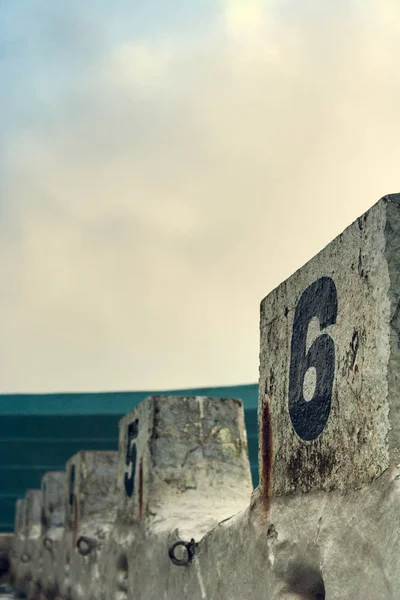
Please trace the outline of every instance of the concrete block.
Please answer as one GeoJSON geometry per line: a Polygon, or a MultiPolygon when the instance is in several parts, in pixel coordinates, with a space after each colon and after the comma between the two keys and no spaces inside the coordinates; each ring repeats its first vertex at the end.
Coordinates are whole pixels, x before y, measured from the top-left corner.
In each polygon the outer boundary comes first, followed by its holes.
{"type": "Polygon", "coordinates": [[[117,473],[117,452],[95,451],[82,451],[73,456],[66,464],[66,471],[67,491],[65,505],[64,533],[61,550],[56,556],[57,570],[57,582],[59,594],[72,600],[82,600],[87,598],[87,587],[91,582],[94,586],[99,576],[98,560],[102,549],[107,540],[116,515],[117,493],[116,489],[117,473]]]}
{"type": "Polygon", "coordinates": [[[207,498],[215,511],[229,512],[229,489],[235,489],[234,511],[237,501],[247,501],[251,487],[247,453],[247,441],[241,403],[236,400],[187,397],[153,396],[142,402],[137,408],[122,419],[119,426],[119,461],[118,465],[119,517],[124,523],[135,522],[148,518],[153,530],[163,526],[164,514],[170,518],[173,514],[180,523],[186,506],[190,514],[198,513],[204,516],[203,507],[196,502],[201,492],[203,503],[207,498]],[[236,489],[238,476],[242,478],[243,487],[240,491],[236,489]]]}
{"type": "Polygon", "coordinates": [[[18,556],[18,563],[16,571],[16,588],[30,597],[33,578],[35,577],[35,570],[38,564],[40,548],[41,528],[42,530],[41,519],[41,490],[27,490],[23,507],[24,515],[22,518],[21,528],[24,534],[21,540],[18,556]]]}
{"type": "Polygon", "coordinates": [[[400,546],[397,522],[400,509],[400,238],[400,194],[384,197],[311,260],[261,301],[260,339],[259,434],[260,499],[264,506],[267,521],[277,534],[269,551],[271,571],[280,577],[283,585],[289,586],[291,565],[307,563],[323,580],[327,598],[396,599],[400,584],[400,546]]]}
{"type": "MultiPolygon", "coordinates": [[[[146,399],[135,409],[120,421],[119,433],[118,486],[118,513],[108,546],[101,560],[101,586],[90,590],[89,599],[157,597],[141,594],[152,583],[147,577],[159,579],[158,570],[165,562],[174,576],[182,577],[179,568],[172,565],[168,552],[171,544],[179,540],[199,540],[222,520],[237,512],[248,504],[252,489],[250,469],[247,451],[247,441],[242,403],[238,400],[195,397],[152,396],[146,399]],[[145,574],[146,582],[142,581],[141,573],[145,574]],[[158,562],[160,552],[163,560],[158,562]]],[[[160,597],[166,597],[167,591],[165,579],[160,597]]],[[[183,547],[175,549],[177,559],[179,554],[183,547]]]]}
{"type": "Polygon", "coordinates": [[[53,471],[45,474],[42,479],[41,490],[42,488],[42,522],[43,528],[41,541],[40,564],[37,571],[38,577],[38,583],[44,595],[51,598],[57,595],[58,591],[56,574],[57,572],[57,565],[56,561],[57,557],[61,555],[61,545],[63,540],[65,513],[66,483],[66,473],[62,471],[53,471]]]}
{"type": "Polygon", "coordinates": [[[261,303],[260,387],[259,410],[262,416],[261,431],[265,443],[260,452],[259,462],[262,484],[273,495],[283,495],[299,491],[343,489],[354,489],[370,482],[382,475],[391,463],[400,463],[400,404],[398,391],[400,380],[400,309],[400,195],[391,195],[382,199],[304,266],[267,296],[261,303]]]}

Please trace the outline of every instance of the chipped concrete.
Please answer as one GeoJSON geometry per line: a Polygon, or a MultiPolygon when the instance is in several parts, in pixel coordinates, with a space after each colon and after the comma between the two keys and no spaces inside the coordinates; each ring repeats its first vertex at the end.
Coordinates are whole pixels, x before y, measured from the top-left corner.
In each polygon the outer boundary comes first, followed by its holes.
{"type": "Polygon", "coordinates": [[[172,600],[178,596],[190,600],[215,600],[284,600],[340,600],[351,598],[362,600],[394,600],[398,598],[398,575],[400,564],[398,530],[393,525],[397,519],[400,488],[400,481],[385,473],[384,487],[379,480],[358,490],[352,490],[344,494],[337,490],[328,493],[321,491],[277,497],[271,500],[268,516],[265,514],[263,498],[259,488],[254,493],[250,507],[216,527],[200,541],[195,557],[189,567],[176,567],[171,564],[166,553],[167,543],[151,539],[141,546],[135,557],[135,574],[146,573],[135,589],[134,600],[162,597],[167,600],[172,600]]]}
{"type": "Polygon", "coordinates": [[[261,323],[259,415],[269,406],[271,414],[272,457],[260,450],[259,463],[260,471],[265,479],[266,459],[271,473],[271,495],[281,495],[320,489],[355,489],[381,476],[389,466],[391,452],[399,458],[400,436],[400,416],[397,390],[399,374],[398,361],[400,351],[397,342],[399,324],[400,281],[398,276],[400,231],[400,195],[394,195],[382,199],[304,266],[267,296],[261,303],[261,323]],[[329,368],[332,372],[331,398],[315,392],[316,373],[320,379],[320,386],[329,385],[329,368]],[[291,396],[294,416],[300,423],[297,432],[290,410],[291,396]]]}
{"type": "MultiPolygon", "coordinates": [[[[180,534],[173,531],[156,535],[147,534],[139,522],[129,527],[134,544],[126,547],[120,546],[121,553],[126,552],[126,563],[119,556],[118,569],[112,581],[100,571],[100,579],[96,582],[97,598],[110,598],[144,600],[152,598],[195,600],[254,600],[337,600],[347,598],[366,600],[393,600],[397,598],[398,583],[393,579],[393,573],[399,573],[398,531],[393,525],[397,518],[397,506],[400,490],[400,480],[385,473],[385,494],[378,479],[369,485],[345,494],[337,490],[332,492],[316,491],[305,494],[276,497],[271,502],[268,515],[265,514],[263,498],[258,488],[253,494],[250,506],[212,528],[198,543],[192,563],[185,567],[174,566],[168,556],[168,547],[180,534]],[[115,594],[111,596],[109,590],[111,583],[115,594]]],[[[94,598],[94,588],[87,598],[94,598]]]]}
{"type": "Polygon", "coordinates": [[[57,566],[57,586],[60,596],[76,600],[87,600],[89,585],[98,586],[99,576],[98,564],[99,554],[106,543],[116,515],[117,452],[97,451],[82,451],[73,456],[66,464],[66,474],[67,490],[65,502],[65,510],[64,533],[60,550],[55,559],[57,566]]]}
{"type": "Polygon", "coordinates": [[[38,556],[39,546],[38,541],[41,535],[41,490],[27,490],[24,501],[17,501],[16,522],[16,533],[12,564],[13,577],[16,587],[29,596],[31,593],[32,581],[35,574],[35,567],[38,563],[38,556]]]}
{"type": "MultiPolygon", "coordinates": [[[[97,598],[123,597],[134,588],[138,594],[138,564],[147,564],[143,573],[152,573],[161,552],[168,567],[173,566],[172,575],[176,569],[168,557],[168,547],[175,539],[199,540],[220,521],[229,517],[248,504],[252,488],[247,449],[247,441],[242,403],[236,400],[187,397],[156,396],[148,398],[120,421],[118,480],[119,492],[117,519],[111,534],[108,548],[103,555],[101,571],[105,573],[106,586],[97,592],[97,598]]],[[[159,597],[164,597],[168,587],[164,585],[159,597]]],[[[91,597],[96,598],[94,589],[91,597]]]]}
{"type": "Polygon", "coordinates": [[[63,471],[53,471],[45,474],[42,479],[42,523],[43,527],[42,536],[40,540],[40,563],[37,569],[37,584],[45,596],[52,597],[57,595],[58,591],[57,576],[57,567],[56,558],[60,555],[64,533],[65,508],[66,488],[66,473],[63,471]]]}

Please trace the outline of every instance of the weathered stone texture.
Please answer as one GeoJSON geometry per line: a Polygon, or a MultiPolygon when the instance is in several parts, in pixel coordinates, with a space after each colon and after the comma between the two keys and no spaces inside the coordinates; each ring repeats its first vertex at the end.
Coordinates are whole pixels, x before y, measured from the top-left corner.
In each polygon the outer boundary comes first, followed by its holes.
{"type": "Polygon", "coordinates": [[[102,547],[106,543],[116,515],[117,487],[117,452],[97,451],[82,451],[73,456],[66,464],[67,482],[66,509],[64,532],[61,551],[61,556],[57,556],[57,586],[61,596],[77,599],[87,599],[89,584],[97,586],[99,574],[97,564],[102,547]],[[88,543],[80,538],[85,538],[89,540],[90,549],[87,555],[80,553],[79,549],[86,551],[88,543]]]}
{"type": "Polygon", "coordinates": [[[264,486],[270,486],[269,495],[279,495],[314,489],[354,489],[377,478],[388,468],[391,452],[398,453],[400,433],[398,380],[400,351],[398,341],[400,284],[399,280],[400,214],[400,194],[384,198],[350,226],[317,255],[264,299],[261,304],[261,321],[259,421],[261,434],[266,419],[270,421],[269,452],[265,446],[260,450],[259,463],[264,486]]]}
{"type": "MultiPolygon", "coordinates": [[[[119,488],[118,513],[107,549],[102,555],[100,568],[105,586],[90,592],[93,598],[107,600],[111,597],[122,598],[133,589],[138,597],[144,597],[145,589],[148,597],[166,597],[170,579],[180,581],[185,572],[172,564],[168,556],[168,549],[171,543],[179,539],[198,541],[222,520],[245,508],[248,504],[252,489],[250,469],[247,451],[247,441],[242,403],[238,400],[193,397],[153,396],[148,398],[120,421],[118,484],[119,488]],[[153,588],[158,590],[159,596],[150,596],[153,588]],[[145,574],[138,584],[139,573],[145,574]],[[162,577],[162,590],[158,587],[162,577]],[[154,568],[159,574],[156,578],[154,568]]],[[[171,594],[176,589],[171,585],[171,594]]]]}
{"type": "Polygon", "coordinates": [[[65,515],[66,483],[66,473],[63,471],[57,472],[53,471],[45,474],[42,479],[42,520],[43,528],[42,537],[40,540],[40,564],[37,570],[38,578],[42,592],[50,597],[55,595],[58,589],[57,578],[57,557],[62,556],[61,545],[63,540],[65,515]]]}

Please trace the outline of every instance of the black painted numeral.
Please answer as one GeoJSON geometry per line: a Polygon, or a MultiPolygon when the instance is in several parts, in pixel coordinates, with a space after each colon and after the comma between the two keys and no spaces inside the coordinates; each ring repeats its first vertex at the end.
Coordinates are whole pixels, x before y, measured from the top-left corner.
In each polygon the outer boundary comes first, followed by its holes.
{"type": "Polygon", "coordinates": [[[130,498],[133,494],[134,490],[137,455],[136,445],[134,441],[138,435],[138,427],[139,421],[137,419],[128,425],[127,438],[126,461],[126,465],[128,468],[128,472],[125,472],[124,479],[124,484],[126,493],[130,498]]]}
{"type": "Polygon", "coordinates": [[[335,365],[335,349],[333,339],[327,334],[321,334],[312,344],[306,354],[306,348],[307,332],[310,321],[315,317],[319,319],[321,331],[330,325],[336,323],[337,311],[337,293],[335,284],[330,277],[321,277],[308,287],[303,293],[296,307],[294,318],[291,346],[291,356],[289,382],[289,413],[294,428],[299,437],[306,441],[310,441],[317,438],[325,428],[330,413],[335,365]],[[316,383],[313,397],[308,401],[304,400],[303,387],[304,380],[307,370],[312,367],[316,369],[316,383]]]}
{"type": "Polygon", "coordinates": [[[74,464],[71,467],[70,471],[69,482],[69,502],[70,512],[74,511],[73,510],[74,501],[75,487],[75,470],[76,468],[74,464]]]}

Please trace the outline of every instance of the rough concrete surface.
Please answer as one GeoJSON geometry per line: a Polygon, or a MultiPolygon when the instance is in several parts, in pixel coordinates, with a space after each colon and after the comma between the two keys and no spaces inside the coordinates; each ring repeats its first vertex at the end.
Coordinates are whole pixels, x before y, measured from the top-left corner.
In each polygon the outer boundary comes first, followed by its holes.
{"type": "Polygon", "coordinates": [[[41,535],[41,490],[27,490],[24,501],[17,501],[16,514],[16,526],[15,545],[13,546],[11,566],[12,573],[12,577],[15,582],[16,587],[25,593],[29,594],[32,580],[36,573],[35,567],[38,563],[39,539],[41,535]]]}
{"type": "Polygon", "coordinates": [[[10,577],[12,581],[17,581],[18,573],[20,562],[20,557],[25,539],[26,532],[25,527],[26,512],[25,505],[25,499],[17,499],[15,507],[15,514],[14,537],[10,554],[10,577]]]}
{"type": "MultiPolygon", "coordinates": [[[[210,401],[200,409],[199,400],[180,403],[175,399],[165,402],[168,419],[156,416],[157,403],[150,399],[121,422],[121,436],[137,415],[152,414],[153,427],[144,429],[146,438],[137,444],[146,452],[151,479],[163,464],[170,464],[175,438],[186,439],[194,447],[214,437],[216,445],[202,464],[203,476],[198,473],[197,506],[184,501],[180,512],[178,489],[185,480],[185,468],[176,460],[176,476],[169,470],[167,484],[172,486],[170,493],[178,499],[175,509],[168,513],[163,507],[162,523],[153,512],[124,522],[127,507],[124,498],[116,499],[119,510],[111,531],[90,569],[87,561],[85,565],[87,582],[83,597],[88,600],[148,600],[153,598],[195,600],[321,600],[325,599],[393,600],[398,597],[397,574],[400,570],[397,518],[399,513],[400,469],[389,469],[379,478],[356,490],[313,491],[267,498],[260,488],[251,493],[242,408],[238,402],[222,401],[218,411],[210,401]],[[213,481],[227,460],[227,473],[233,465],[234,475],[230,484],[225,473],[226,490],[219,488],[214,503],[209,501],[213,481]],[[187,566],[173,564],[168,552],[175,541],[189,542],[193,536],[195,544],[191,562],[186,549],[174,555],[187,566]],[[181,419],[183,412],[188,413],[188,404],[192,415],[203,421],[202,427],[183,429],[181,419]],[[165,436],[172,438],[168,452],[158,454],[156,441],[165,436]],[[232,432],[218,436],[214,423],[232,432]],[[170,415],[181,413],[175,420],[170,415]]],[[[58,571],[65,580],[58,592],[59,596],[51,595],[42,588],[40,597],[73,599],[82,592],[74,583],[79,582],[80,565],[70,558],[70,573],[58,571]]],[[[84,473],[102,473],[102,465],[92,469],[82,468],[77,454],[67,464],[67,474],[73,464],[84,473]]],[[[73,494],[82,500],[80,477],[76,475],[73,494]]],[[[71,545],[71,532],[64,540],[65,548],[79,556],[71,545]]],[[[57,561],[65,568],[64,555],[58,554],[57,561]]],[[[126,462],[127,455],[120,453],[119,460],[126,462]]],[[[154,481],[155,489],[159,478],[165,483],[160,473],[154,481]]],[[[133,473],[127,464],[126,470],[119,473],[133,473]]],[[[147,506],[154,506],[150,494],[147,506]]],[[[66,489],[67,504],[71,489],[66,489]]],[[[88,506],[100,506],[96,501],[88,506]]],[[[125,484],[118,492],[126,491],[125,484]]],[[[183,449],[177,444],[177,453],[183,449]]]]}
{"type": "Polygon", "coordinates": [[[347,493],[315,491],[308,494],[284,496],[273,499],[267,510],[260,490],[256,490],[250,507],[214,528],[200,543],[191,565],[187,567],[177,567],[171,564],[166,553],[167,539],[150,539],[140,545],[135,557],[135,575],[140,581],[131,597],[139,600],[159,597],[168,600],[178,597],[188,600],[284,600],[351,600],[398,600],[398,576],[400,565],[398,530],[392,525],[396,522],[399,509],[400,481],[385,473],[385,493],[378,481],[357,491],[347,493]]]}
{"type": "MultiPolygon", "coordinates": [[[[198,397],[155,396],[148,398],[120,421],[118,480],[118,512],[108,547],[102,555],[101,572],[106,574],[100,591],[93,589],[90,598],[117,598],[122,599],[141,594],[139,580],[152,578],[165,560],[173,575],[182,568],[173,566],[168,556],[168,549],[172,542],[181,539],[198,541],[220,521],[231,516],[248,505],[252,489],[243,408],[240,401],[229,399],[220,400],[198,397]],[[160,552],[164,558],[161,564],[157,563],[160,552]],[[134,484],[129,483],[133,476],[134,484]]],[[[166,593],[163,585],[161,598],[166,593]]],[[[145,586],[152,584],[147,580],[145,586]]]]}
{"type": "Polygon", "coordinates": [[[263,485],[273,496],[320,489],[355,489],[378,478],[389,466],[391,452],[396,455],[395,462],[399,462],[400,420],[398,393],[400,312],[398,308],[400,297],[399,265],[400,229],[400,195],[394,195],[381,200],[311,260],[264,299],[261,304],[261,322],[259,416],[260,436],[264,443],[259,448],[259,466],[263,485]]]}
{"type": "Polygon", "coordinates": [[[65,507],[66,512],[64,532],[60,552],[56,558],[57,568],[57,587],[60,595],[76,600],[86,600],[88,596],[88,589],[89,585],[97,586],[100,574],[98,568],[98,557],[102,547],[106,542],[116,515],[117,452],[95,451],[82,451],[73,456],[67,463],[66,467],[67,479],[67,491],[65,507]]]}
{"type": "Polygon", "coordinates": [[[43,529],[40,541],[40,546],[39,565],[37,566],[35,583],[40,585],[41,590],[49,597],[55,596],[58,590],[57,577],[57,556],[60,555],[64,532],[65,511],[66,497],[66,473],[63,471],[53,471],[45,474],[42,479],[41,490],[42,488],[42,523],[43,529]]]}
{"type": "Polygon", "coordinates": [[[393,573],[399,573],[398,531],[392,526],[398,517],[400,481],[393,474],[385,473],[387,493],[383,493],[378,480],[358,490],[346,493],[317,491],[307,494],[276,497],[267,508],[259,488],[254,493],[250,506],[214,527],[198,544],[194,558],[187,567],[173,566],[168,556],[168,547],[176,537],[173,532],[148,535],[140,522],[131,526],[132,546],[120,549],[131,551],[127,556],[128,570],[123,578],[123,561],[119,562],[120,571],[112,581],[118,588],[112,595],[106,587],[111,582],[103,577],[97,583],[97,598],[131,598],[147,600],[151,598],[197,600],[235,600],[244,599],[265,600],[320,600],[325,599],[393,600],[397,597],[397,582],[393,580],[393,573]]]}

